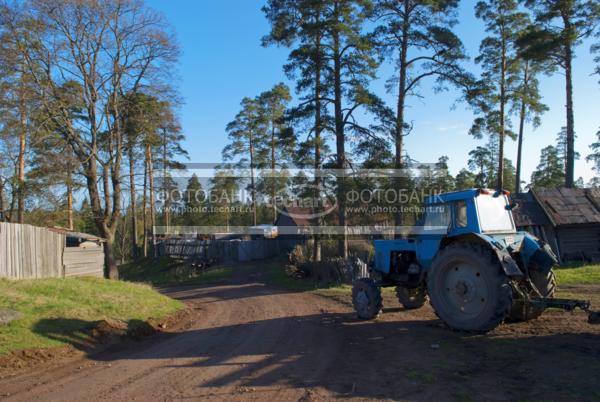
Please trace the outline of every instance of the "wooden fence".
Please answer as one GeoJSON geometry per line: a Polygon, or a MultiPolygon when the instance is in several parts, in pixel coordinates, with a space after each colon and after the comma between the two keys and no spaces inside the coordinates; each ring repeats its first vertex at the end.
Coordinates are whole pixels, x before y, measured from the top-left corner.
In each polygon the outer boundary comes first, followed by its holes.
{"type": "Polygon", "coordinates": [[[159,255],[182,259],[191,258],[198,258],[215,259],[221,262],[238,262],[264,259],[287,253],[297,244],[302,241],[295,239],[282,239],[228,240],[199,240],[191,239],[171,238],[159,243],[159,255]]]}
{"type": "Polygon", "coordinates": [[[29,225],[24,225],[5,223],[0,223],[0,277],[5,277],[17,279],[24,279],[54,277],[64,277],[64,271],[62,260],[63,249],[65,244],[65,235],[52,232],[46,229],[29,225]]]}
{"type": "Polygon", "coordinates": [[[64,277],[89,276],[103,277],[104,269],[104,253],[102,244],[98,244],[90,242],[86,242],[78,247],[65,247],[63,253],[64,277]]]}
{"type": "Polygon", "coordinates": [[[103,276],[104,264],[104,254],[102,244],[86,241],[75,247],[67,247],[66,238],[71,235],[44,228],[27,225],[7,223],[0,223],[0,278],[27,279],[56,277],[87,276],[103,276]]]}

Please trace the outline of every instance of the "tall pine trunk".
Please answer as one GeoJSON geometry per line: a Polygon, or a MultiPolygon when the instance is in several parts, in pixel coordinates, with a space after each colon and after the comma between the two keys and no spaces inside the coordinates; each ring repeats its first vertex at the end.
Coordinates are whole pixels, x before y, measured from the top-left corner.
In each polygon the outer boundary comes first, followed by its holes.
{"type": "Polygon", "coordinates": [[[144,159],[144,171],[143,194],[142,206],[143,214],[143,231],[142,229],[143,237],[143,257],[148,257],[148,243],[147,228],[148,224],[147,219],[147,201],[148,195],[147,197],[148,185],[148,165],[147,156],[144,159]]]}
{"type": "MultiPolygon", "coordinates": [[[[574,188],[574,169],[575,157],[574,142],[575,138],[574,125],[573,96],[572,71],[572,59],[573,57],[571,44],[567,44],[565,48],[565,76],[566,98],[566,117],[567,121],[566,132],[567,136],[566,141],[567,155],[565,173],[565,187],[570,188],[574,188]]],[[[570,27],[570,22],[565,22],[565,26],[569,31],[570,27]]]]}
{"type": "Polygon", "coordinates": [[[66,181],[67,197],[67,210],[68,230],[74,230],[73,213],[73,182],[71,170],[70,166],[67,175],[66,181]]]}
{"type": "MultiPolygon", "coordinates": [[[[345,139],[342,100],[342,81],[341,72],[342,66],[340,40],[340,34],[336,27],[333,33],[333,50],[334,72],[334,111],[336,140],[337,166],[338,171],[337,180],[338,216],[338,223],[339,227],[343,232],[338,241],[338,255],[343,258],[348,258],[348,240],[346,224],[346,219],[345,178],[346,158],[345,151],[345,139]]],[[[334,13],[337,19],[339,3],[336,1],[334,4],[334,13]]]]}
{"type": "MultiPolygon", "coordinates": [[[[271,128],[271,180],[270,178],[271,185],[271,195],[272,209],[273,217],[272,222],[275,223],[276,217],[276,206],[275,202],[276,188],[275,169],[276,163],[275,157],[276,153],[275,154],[276,139],[275,134],[276,136],[276,125],[274,119],[271,123],[272,127],[271,128]]],[[[272,112],[272,116],[274,116],[275,111],[273,107],[272,112]]]]}
{"type": "Polygon", "coordinates": [[[529,62],[525,61],[523,74],[523,92],[521,95],[521,104],[519,118],[518,148],[517,154],[516,169],[516,174],[515,193],[521,193],[521,175],[522,153],[525,119],[526,121],[526,100],[528,96],[529,92],[529,62]]]}
{"type": "Polygon", "coordinates": [[[505,118],[506,96],[506,78],[507,62],[506,57],[507,48],[506,40],[503,36],[502,41],[501,70],[500,95],[500,118],[499,125],[500,125],[498,153],[498,160],[497,181],[496,190],[502,190],[504,186],[504,154],[505,132],[505,118]]]}
{"type": "MultiPolygon", "coordinates": [[[[319,203],[321,180],[320,172],[321,166],[321,124],[321,80],[321,35],[317,34],[315,42],[316,51],[315,70],[315,122],[314,133],[315,137],[314,154],[314,191],[315,203],[319,203]]],[[[319,232],[313,235],[313,261],[317,262],[321,262],[321,241],[319,232]]],[[[319,215],[316,220],[317,230],[322,226],[322,217],[319,215]]],[[[316,23],[318,26],[320,19],[320,10],[317,10],[316,23]]]]}
{"type": "Polygon", "coordinates": [[[138,241],[137,218],[136,194],[135,173],[135,162],[134,155],[133,144],[129,144],[128,149],[129,171],[130,200],[130,204],[131,218],[130,216],[132,230],[131,241],[131,252],[134,259],[138,257],[138,241]]]}
{"type": "MultiPolygon", "coordinates": [[[[404,0],[404,14],[402,30],[402,42],[399,54],[399,90],[397,104],[395,132],[395,150],[394,167],[396,171],[396,176],[392,182],[396,185],[394,190],[398,195],[404,181],[398,175],[403,168],[403,162],[402,158],[403,152],[403,142],[405,115],[406,87],[407,75],[408,38],[410,23],[410,16],[407,10],[409,9],[409,0],[404,0]]],[[[402,213],[399,212],[394,215],[395,226],[398,227],[403,225],[405,221],[402,213]]],[[[395,229],[395,235],[397,238],[400,234],[395,229]]]]}
{"type": "Polygon", "coordinates": [[[25,194],[25,157],[26,147],[27,125],[27,113],[26,108],[24,75],[21,74],[19,93],[19,142],[18,165],[18,192],[17,199],[18,197],[17,212],[17,223],[24,224],[25,194]]]}
{"type": "Polygon", "coordinates": [[[167,169],[168,165],[167,160],[167,148],[166,129],[165,134],[163,141],[163,192],[164,202],[163,209],[164,207],[163,216],[163,223],[166,227],[167,233],[170,225],[170,212],[171,202],[168,185],[167,174],[167,169]]]}
{"type": "Polygon", "coordinates": [[[251,130],[249,133],[249,140],[250,162],[251,184],[251,200],[252,204],[253,224],[255,227],[257,224],[257,220],[256,197],[256,186],[254,174],[254,151],[253,134],[251,130]]]}
{"type": "Polygon", "coordinates": [[[155,218],[154,197],[154,182],[153,161],[151,145],[147,143],[146,148],[146,158],[148,162],[148,174],[149,196],[149,205],[150,225],[152,245],[152,254],[155,259],[157,257],[156,248],[155,226],[156,224],[155,218]]]}

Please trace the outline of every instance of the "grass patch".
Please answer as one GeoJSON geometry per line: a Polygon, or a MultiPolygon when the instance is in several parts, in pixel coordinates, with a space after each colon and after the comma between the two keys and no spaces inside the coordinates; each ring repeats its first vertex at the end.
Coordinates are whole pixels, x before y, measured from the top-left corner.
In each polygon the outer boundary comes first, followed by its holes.
{"type": "Polygon", "coordinates": [[[194,268],[182,262],[165,257],[157,259],[148,258],[119,266],[119,273],[121,278],[128,281],[147,283],[157,286],[184,284],[198,284],[219,282],[230,278],[232,271],[232,267],[227,265],[215,266],[200,272],[194,268]]]}
{"type": "Polygon", "coordinates": [[[181,303],[160,294],[148,286],[120,281],[114,281],[97,278],[78,278],[56,279],[44,279],[16,281],[1,279],[0,284],[0,309],[9,309],[18,311],[23,315],[20,319],[0,326],[0,354],[5,354],[11,351],[33,348],[40,348],[81,342],[87,336],[87,332],[100,320],[114,320],[128,323],[143,322],[151,318],[162,319],[184,307],[181,303]]]}
{"type": "Polygon", "coordinates": [[[600,265],[577,265],[573,266],[566,266],[555,269],[555,274],[559,285],[592,284],[600,284],[600,265]]]}
{"type": "Polygon", "coordinates": [[[413,370],[408,370],[410,371],[406,372],[406,377],[411,380],[416,381],[427,384],[433,384],[436,382],[436,378],[434,374],[428,372],[413,370]]]}

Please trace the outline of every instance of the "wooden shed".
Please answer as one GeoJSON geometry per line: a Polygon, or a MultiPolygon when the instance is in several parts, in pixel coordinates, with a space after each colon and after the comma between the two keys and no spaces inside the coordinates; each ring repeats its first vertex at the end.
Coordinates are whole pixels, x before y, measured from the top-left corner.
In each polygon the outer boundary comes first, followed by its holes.
{"type": "Polygon", "coordinates": [[[545,189],[531,189],[529,192],[510,196],[519,204],[519,208],[513,211],[516,225],[518,229],[527,231],[547,242],[559,257],[561,262],[578,261],[600,261],[600,192],[594,189],[568,188],[549,188],[545,189]]]}
{"type": "Polygon", "coordinates": [[[0,277],[4,277],[16,279],[29,279],[53,277],[93,276],[102,277],[104,272],[104,256],[103,239],[92,235],[70,231],[60,228],[46,228],[20,224],[8,223],[0,223],[0,277]]]}
{"type": "Polygon", "coordinates": [[[553,189],[532,189],[532,194],[552,224],[558,245],[558,252],[562,261],[600,261],[600,198],[597,189],[563,188],[553,189]]]}
{"type": "Polygon", "coordinates": [[[310,218],[312,213],[310,208],[298,207],[286,207],[281,210],[278,215],[274,225],[278,227],[278,236],[284,236],[287,238],[305,239],[310,230],[311,223],[310,218]]]}
{"type": "Polygon", "coordinates": [[[530,233],[549,244],[555,253],[559,255],[558,239],[555,234],[555,229],[552,223],[534,196],[532,190],[526,193],[511,194],[511,201],[517,203],[519,207],[512,211],[516,226],[518,230],[525,231],[530,233]]]}
{"type": "Polygon", "coordinates": [[[63,232],[65,236],[65,244],[63,252],[64,277],[88,276],[103,277],[104,273],[104,239],[94,235],[56,228],[52,228],[49,230],[58,230],[63,232]]]}

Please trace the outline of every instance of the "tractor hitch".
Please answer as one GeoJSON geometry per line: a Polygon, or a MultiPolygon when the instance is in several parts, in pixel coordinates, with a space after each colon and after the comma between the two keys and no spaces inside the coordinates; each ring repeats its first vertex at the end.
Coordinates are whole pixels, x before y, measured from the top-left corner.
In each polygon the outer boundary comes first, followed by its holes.
{"type": "Polygon", "coordinates": [[[593,324],[600,324],[600,312],[595,312],[590,310],[590,302],[588,301],[571,299],[549,298],[532,298],[530,301],[531,303],[543,308],[556,308],[571,312],[578,308],[588,314],[588,323],[593,324]]]}

